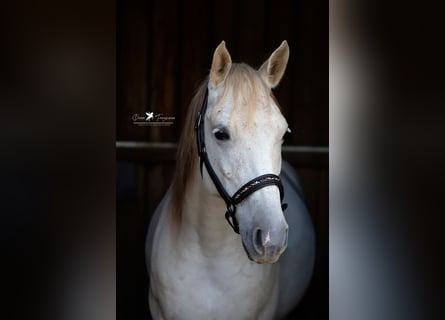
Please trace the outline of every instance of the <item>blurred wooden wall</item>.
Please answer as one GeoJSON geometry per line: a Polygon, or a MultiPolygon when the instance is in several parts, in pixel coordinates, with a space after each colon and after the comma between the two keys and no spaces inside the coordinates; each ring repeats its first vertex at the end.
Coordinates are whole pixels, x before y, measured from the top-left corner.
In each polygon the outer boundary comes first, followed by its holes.
{"type": "Polygon", "coordinates": [[[232,0],[218,1],[185,1],[158,0],[152,1],[129,0],[120,2],[118,25],[118,97],[117,140],[177,141],[188,105],[200,81],[205,78],[210,67],[213,52],[219,43],[224,39],[234,62],[244,62],[258,68],[280,44],[283,40],[287,40],[290,47],[290,59],[284,78],[275,93],[293,132],[287,143],[297,145],[328,145],[328,79],[327,2],[315,1],[236,1],[232,0]],[[131,116],[135,113],[143,114],[149,110],[175,116],[175,125],[167,128],[139,127],[132,125],[131,116]]]}
{"type": "MultiPolygon", "coordinates": [[[[188,105],[198,85],[208,74],[214,49],[224,39],[234,62],[243,62],[258,68],[280,44],[284,40],[288,41],[290,48],[290,56],[286,73],[275,93],[292,131],[286,138],[285,145],[327,147],[328,140],[328,1],[261,0],[227,1],[128,0],[118,1],[117,32],[117,137],[117,141],[177,142],[179,137],[188,105]],[[138,127],[131,122],[133,114],[144,115],[148,111],[176,117],[174,125],[167,127],[138,127]]],[[[169,185],[175,165],[174,161],[147,161],[128,154],[123,158],[118,151],[118,194],[117,281],[118,319],[147,319],[148,310],[146,296],[147,285],[144,256],[144,238],[151,213],[169,185]]],[[[324,319],[327,314],[328,163],[326,152],[320,161],[308,162],[304,165],[290,161],[299,172],[304,186],[308,207],[312,215],[317,234],[317,268],[309,294],[297,315],[303,319],[324,319]]]]}

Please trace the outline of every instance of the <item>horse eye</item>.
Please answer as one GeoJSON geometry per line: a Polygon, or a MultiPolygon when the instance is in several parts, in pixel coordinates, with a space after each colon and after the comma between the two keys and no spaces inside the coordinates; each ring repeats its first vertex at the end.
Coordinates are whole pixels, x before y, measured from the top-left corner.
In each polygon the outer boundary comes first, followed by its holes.
{"type": "Polygon", "coordinates": [[[229,140],[230,138],[229,134],[228,133],[225,129],[217,129],[215,130],[214,131],[214,135],[216,139],[224,141],[225,140],[229,140]]]}

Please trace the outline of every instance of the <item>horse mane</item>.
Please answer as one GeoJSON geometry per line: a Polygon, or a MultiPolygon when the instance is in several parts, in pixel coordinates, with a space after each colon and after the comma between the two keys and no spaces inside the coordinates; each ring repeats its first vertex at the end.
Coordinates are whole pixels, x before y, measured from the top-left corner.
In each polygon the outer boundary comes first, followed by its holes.
{"type": "Polygon", "coordinates": [[[184,201],[185,191],[189,182],[192,171],[198,159],[197,151],[195,125],[197,114],[199,112],[203,102],[208,83],[208,79],[205,79],[199,86],[196,93],[192,99],[186,115],[183,129],[179,140],[176,157],[176,165],[175,172],[172,184],[172,203],[173,219],[175,226],[180,223],[182,207],[184,201]]]}
{"type": "MultiPolygon", "coordinates": [[[[183,129],[179,140],[176,158],[176,165],[175,172],[172,184],[172,218],[174,225],[178,226],[181,220],[182,208],[184,201],[187,188],[195,166],[198,160],[195,125],[197,114],[200,110],[205,96],[208,82],[208,77],[199,86],[190,104],[186,115],[183,129]]],[[[278,102],[265,83],[254,69],[243,63],[233,63],[228,75],[227,75],[225,88],[222,95],[225,96],[229,89],[233,91],[235,96],[242,94],[246,96],[247,100],[253,101],[252,97],[256,96],[258,88],[269,91],[272,98],[280,109],[278,102]]],[[[247,103],[249,118],[252,118],[255,111],[255,103],[247,103]]]]}

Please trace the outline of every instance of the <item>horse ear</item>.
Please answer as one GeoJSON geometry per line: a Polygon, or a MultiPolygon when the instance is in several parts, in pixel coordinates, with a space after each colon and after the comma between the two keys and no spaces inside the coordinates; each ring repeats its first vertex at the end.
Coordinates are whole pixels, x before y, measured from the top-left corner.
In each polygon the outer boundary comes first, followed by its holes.
{"type": "Polygon", "coordinates": [[[231,57],[225,45],[225,41],[222,41],[216,49],[214,53],[213,58],[212,64],[210,72],[210,80],[211,84],[215,87],[222,83],[225,79],[231,67],[232,63],[231,57]]]}
{"type": "Polygon", "coordinates": [[[289,57],[289,47],[287,41],[283,41],[279,47],[272,53],[268,60],[265,61],[259,70],[261,76],[270,88],[275,88],[279,83],[285,71],[289,57]]]}

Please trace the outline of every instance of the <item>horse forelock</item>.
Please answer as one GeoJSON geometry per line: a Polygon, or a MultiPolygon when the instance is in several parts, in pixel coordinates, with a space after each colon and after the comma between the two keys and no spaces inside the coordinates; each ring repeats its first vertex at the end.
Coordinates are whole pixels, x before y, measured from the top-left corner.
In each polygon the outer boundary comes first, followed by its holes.
{"type": "MultiPolygon", "coordinates": [[[[260,103],[266,111],[270,110],[270,101],[269,96],[271,92],[269,88],[259,75],[257,71],[244,63],[234,64],[233,65],[225,81],[225,85],[222,100],[225,96],[230,94],[234,103],[231,114],[230,122],[234,122],[242,118],[246,119],[242,123],[248,126],[254,121],[260,103]]],[[[220,108],[223,108],[224,103],[221,103],[220,108]]]]}

